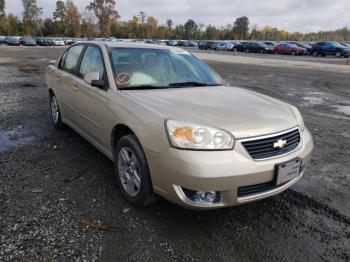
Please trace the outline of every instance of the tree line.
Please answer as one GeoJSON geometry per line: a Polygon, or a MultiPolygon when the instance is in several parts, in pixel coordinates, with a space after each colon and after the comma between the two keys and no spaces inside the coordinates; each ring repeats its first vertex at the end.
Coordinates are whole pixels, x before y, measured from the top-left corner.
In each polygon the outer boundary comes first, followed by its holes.
{"type": "Polygon", "coordinates": [[[337,30],[310,33],[290,32],[267,26],[259,29],[257,25],[251,25],[248,17],[244,16],[238,18],[231,24],[219,27],[211,25],[205,25],[201,23],[196,23],[192,18],[183,24],[175,24],[172,19],[168,19],[165,24],[161,24],[154,16],[148,16],[145,12],[141,11],[130,19],[122,22],[116,9],[116,0],[94,0],[89,3],[84,10],[79,11],[73,0],[57,0],[56,7],[51,17],[42,19],[43,12],[42,8],[38,6],[36,0],[21,0],[23,8],[22,19],[11,13],[5,14],[5,0],[0,0],[0,35],[56,36],[79,37],[85,37],[89,38],[98,37],[108,37],[142,39],[199,39],[214,40],[218,39],[225,40],[275,40],[279,41],[284,40],[325,40],[346,41],[350,41],[350,30],[347,26],[337,30]]]}

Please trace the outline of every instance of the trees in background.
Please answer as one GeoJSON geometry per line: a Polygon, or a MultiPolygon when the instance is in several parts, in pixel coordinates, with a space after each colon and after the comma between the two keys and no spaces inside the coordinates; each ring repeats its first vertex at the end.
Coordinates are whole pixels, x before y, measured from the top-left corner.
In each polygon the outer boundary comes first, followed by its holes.
{"type": "MultiPolygon", "coordinates": [[[[53,24],[48,24],[49,26],[53,26],[54,28],[54,32],[55,32],[59,35],[64,35],[66,28],[66,19],[67,11],[65,3],[61,0],[58,0],[56,3],[56,8],[53,14],[53,24]]],[[[51,30],[44,30],[46,31],[51,32],[51,30]]],[[[48,23],[49,23],[49,21],[45,21],[48,23]]]]}
{"type": "Polygon", "coordinates": [[[65,21],[66,27],[65,34],[66,36],[75,37],[80,37],[81,35],[81,26],[80,22],[81,16],[79,12],[78,13],[78,9],[74,4],[73,0],[67,0],[66,5],[66,16],[65,21]]]}
{"type": "Polygon", "coordinates": [[[51,18],[41,19],[42,10],[37,4],[37,0],[21,0],[23,5],[23,16],[21,20],[14,14],[5,14],[5,4],[6,0],[0,0],[0,35],[32,35],[55,36],[85,37],[89,38],[98,37],[106,37],[113,36],[118,38],[155,39],[171,39],[240,40],[274,40],[278,41],[287,40],[303,40],[320,41],[325,40],[346,41],[350,41],[350,31],[349,27],[344,27],[338,30],[309,33],[290,32],[267,26],[260,28],[256,25],[250,26],[249,18],[245,16],[237,18],[233,23],[225,26],[219,27],[211,25],[206,26],[191,19],[187,20],[184,24],[175,24],[172,19],[167,19],[163,25],[153,16],[149,16],[143,11],[141,11],[130,19],[122,22],[116,9],[116,0],[92,0],[81,14],[73,0],[57,0],[56,4],[56,8],[51,18]]]}
{"type": "Polygon", "coordinates": [[[249,21],[248,17],[244,16],[239,18],[238,18],[235,20],[233,30],[236,37],[236,38],[241,39],[246,39],[248,38],[249,26],[249,21]]]}
{"type": "Polygon", "coordinates": [[[40,17],[42,13],[42,8],[38,7],[37,4],[36,0],[22,0],[22,3],[24,10],[22,14],[23,16],[23,22],[24,34],[27,35],[37,35],[39,30],[38,26],[38,22],[40,17]]]}
{"type": "Polygon", "coordinates": [[[23,31],[23,25],[22,23],[17,16],[11,13],[10,12],[7,16],[6,20],[7,28],[7,34],[10,35],[20,35],[23,31]]]}
{"type": "Polygon", "coordinates": [[[5,34],[6,32],[6,22],[5,5],[5,0],[0,0],[0,34],[5,34]]]}
{"type": "Polygon", "coordinates": [[[110,28],[111,22],[118,19],[119,15],[115,8],[116,3],[115,0],[93,0],[86,8],[86,9],[93,12],[97,18],[98,20],[98,30],[99,36],[104,37],[108,37],[110,34],[110,28]]]}

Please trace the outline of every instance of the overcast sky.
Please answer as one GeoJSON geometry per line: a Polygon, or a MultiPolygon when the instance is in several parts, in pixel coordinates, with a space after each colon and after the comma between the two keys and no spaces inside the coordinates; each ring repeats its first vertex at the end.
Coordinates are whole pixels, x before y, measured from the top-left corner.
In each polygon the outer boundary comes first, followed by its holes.
{"type": "MultiPolygon", "coordinates": [[[[217,26],[221,26],[233,23],[234,19],[241,16],[248,16],[252,25],[256,23],[260,29],[263,25],[268,25],[291,31],[309,32],[323,30],[330,30],[340,28],[344,26],[350,26],[350,0],[267,0],[263,1],[259,0],[159,0],[117,0],[117,9],[120,14],[122,19],[126,20],[130,18],[141,10],[156,17],[160,23],[165,23],[166,19],[170,18],[176,23],[183,23],[190,18],[206,25],[211,24],[217,26]]],[[[51,16],[55,8],[56,0],[37,0],[39,6],[43,8],[45,17],[51,16]]],[[[20,15],[22,11],[22,5],[21,0],[6,0],[6,11],[20,15]]],[[[81,11],[89,4],[90,0],[73,0],[81,11]]]]}

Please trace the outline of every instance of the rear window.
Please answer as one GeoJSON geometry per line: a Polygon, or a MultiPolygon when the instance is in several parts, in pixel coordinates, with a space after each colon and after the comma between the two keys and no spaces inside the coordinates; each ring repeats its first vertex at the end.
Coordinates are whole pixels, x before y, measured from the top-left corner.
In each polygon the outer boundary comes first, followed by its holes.
{"type": "Polygon", "coordinates": [[[63,64],[63,68],[62,69],[70,73],[75,74],[77,69],[79,59],[84,46],[75,46],[71,48],[70,48],[67,53],[63,64]]]}

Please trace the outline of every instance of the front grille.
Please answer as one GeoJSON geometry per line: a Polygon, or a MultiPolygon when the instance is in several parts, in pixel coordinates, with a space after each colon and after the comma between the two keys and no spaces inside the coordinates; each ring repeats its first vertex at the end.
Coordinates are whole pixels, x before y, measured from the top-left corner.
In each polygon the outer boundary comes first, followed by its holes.
{"type": "Polygon", "coordinates": [[[293,129],[282,133],[266,137],[243,141],[242,144],[247,151],[253,159],[258,160],[274,157],[280,156],[290,152],[297,148],[301,140],[300,134],[298,129],[293,129]],[[283,148],[274,148],[274,144],[279,141],[287,141],[283,148]]]}

